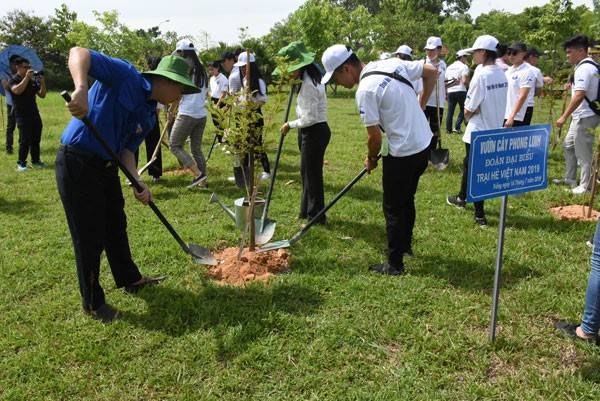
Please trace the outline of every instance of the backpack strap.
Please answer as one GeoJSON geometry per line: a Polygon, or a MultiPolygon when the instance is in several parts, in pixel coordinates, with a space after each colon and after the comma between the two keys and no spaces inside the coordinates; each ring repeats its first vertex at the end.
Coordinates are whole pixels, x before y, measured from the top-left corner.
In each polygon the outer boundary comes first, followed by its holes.
{"type": "Polygon", "coordinates": [[[405,78],[401,75],[396,72],[391,73],[387,72],[379,71],[373,71],[363,74],[361,79],[371,75],[383,75],[397,80],[409,86],[414,92],[414,88],[410,81],[405,78]]]}
{"type": "MultiPolygon", "coordinates": [[[[596,114],[600,114],[600,111],[596,103],[600,100],[600,82],[599,80],[598,89],[597,98],[596,100],[592,100],[585,96],[585,99],[590,107],[596,114]]],[[[599,79],[600,79],[600,65],[597,63],[591,60],[583,60],[580,64],[580,65],[585,64],[591,64],[595,66],[597,70],[597,75],[599,75],[599,79]]]]}

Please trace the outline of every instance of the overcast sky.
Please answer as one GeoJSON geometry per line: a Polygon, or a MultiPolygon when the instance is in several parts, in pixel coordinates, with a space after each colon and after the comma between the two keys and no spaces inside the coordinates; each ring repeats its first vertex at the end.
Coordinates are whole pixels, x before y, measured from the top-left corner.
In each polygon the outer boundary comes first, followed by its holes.
{"type": "MultiPolygon", "coordinates": [[[[92,10],[101,11],[118,10],[120,21],[132,29],[147,29],[160,24],[161,31],[175,31],[181,36],[189,36],[205,42],[208,34],[209,45],[221,41],[234,45],[239,39],[239,27],[248,27],[248,32],[251,37],[259,37],[265,35],[274,24],[284,19],[306,1],[304,0],[230,0],[225,1],[187,0],[168,1],[128,0],[29,0],[22,2],[3,0],[0,4],[0,17],[16,8],[44,17],[54,15],[54,9],[65,3],[71,11],[77,13],[78,19],[90,24],[95,24],[92,10]]],[[[497,8],[518,14],[526,7],[546,4],[550,0],[473,0],[470,14],[474,17],[497,8]]],[[[592,10],[592,0],[572,0],[575,6],[585,4],[592,10]]],[[[204,48],[206,43],[201,43],[204,48]]]]}

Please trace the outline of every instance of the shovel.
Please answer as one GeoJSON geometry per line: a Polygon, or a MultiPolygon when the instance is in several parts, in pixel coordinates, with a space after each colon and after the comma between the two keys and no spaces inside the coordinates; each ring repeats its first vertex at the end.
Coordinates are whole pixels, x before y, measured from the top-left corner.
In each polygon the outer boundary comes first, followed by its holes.
{"type": "MultiPolygon", "coordinates": [[[[285,240],[275,241],[261,246],[257,253],[289,247],[299,240],[319,219],[344,195],[367,173],[367,169],[363,168],[359,174],[353,179],[334,197],[332,201],[328,204],[316,215],[297,233],[289,240],[285,240]]],[[[378,161],[381,157],[381,153],[376,156],[378,161]]]]}
{"type": "Polygon", "coordinates": [[[437,145],[436,149],[430,150],[431,162],[433,167],[438,170],[444,170],[449,164],[449,150],[446,148],[442,148],[442,142],[441,138],[438,138],[437,145]]]}
{"type": "Polygon", "coordinates": [[[168,130],[168,124],[165,124],[162,131],[157,144],[155,148],[151,157],[151,159],[148,163],[138,170],[138,175],[142,175],[150,166],[157,158],[163,139],[168,130]]]}
{"type": "MultiPolygon", "coordinates": [[[[208,249],[194,244],[186,244],[181,238],[152,201],[151,200],[148,204],[153,211],[186,253],[190,255],[198,264],[213,265],[217,265],[216,259],[208,249]]],[[[143,188],[121,161],[118,156],[88,118],[84,117],[82,121],[91,132],[95,138],[112,158],[115,163],[129,180],[138,192],[142,192],[143,188]]],[[[67,91],[62,91],[61,95],[67,102],[71,102],[71,98],[67,91]]]]}
{"type": "MultiPolygon", "coordinates": [[[[281,133],[278,147],[274,167],[272,173],[271,180],[268,193],[261,218],[258,222],[258,227],[256,237],[256,242],[259,244],[266,244],[272,237],[275,230],[276,222],[272,220],[267,219],[267,216],[271,200],[276,176],[285,135],[281,133]]],[[[285,115],[284,124],[288,121],[289,116],[294,93],[295,91],[295,85],[292,85],[289,96],[285,115]]]]}

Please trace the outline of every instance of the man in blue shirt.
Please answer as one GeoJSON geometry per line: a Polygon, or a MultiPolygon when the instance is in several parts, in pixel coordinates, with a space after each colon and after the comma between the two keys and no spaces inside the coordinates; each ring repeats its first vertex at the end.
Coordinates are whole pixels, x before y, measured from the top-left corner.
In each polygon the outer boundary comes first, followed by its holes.
{"type": "Polygon", "coordinates": [[[200,92],[189,79],[189,67],[185,59],[175,56],[165,56],[156,70],[140,73],[128,61],[112,58],[92,50],[76,47],[71,49],[68,64],[75,88],[67,107],[73,116],[62,136],[56,163],[56,176],[59,192],[65,211],[75,250],[75,254],[83,311],[95,319],[107,322],[120,318],[120,313],[106,302],[99,278],[101,252],[105,251],[117,288],[124,287],[126,292],[135,293],[146,285],[162,281],[164,277],[152,278],[142,276],[131,256],[126,228],[123,196],[117,166],[111,161],[111,157],[80,119],[87,116],[118,156],[122,163],[140,183],[143,192],[133,191],[136,199],[146,205],[153,200],[151,192],[141,180],[136,170],[134,153],[155,123],[157,102],[167,104],[177,101],[183,94],[200,92]],[[88,89],[88,76],[97,81],[88,89]]]}

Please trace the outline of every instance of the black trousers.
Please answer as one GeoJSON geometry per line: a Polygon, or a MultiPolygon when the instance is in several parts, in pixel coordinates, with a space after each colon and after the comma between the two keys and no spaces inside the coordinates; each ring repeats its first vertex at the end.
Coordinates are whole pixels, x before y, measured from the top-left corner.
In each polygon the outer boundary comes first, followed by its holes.
{"type": "Polygon", "coordinates": [[[525,115],[523,121],[523,126],[527,126],[531,125],[531,122],[533,114],[533,106],[529,107],[527,107],[525,115]]]}
{"type": "MultiPolygon", "coordinates": [[[[159,143],[160,137],[160,129],[158,121],[153,128],[148,134],[144,140],[147,159],[147,162],[150,162],[153,153],[159,143]]],[[[147,170],[149,175],[153,177],[161,177],[163,172],[162,165],[162,150],[159,146],[156,160],[149,166],[147,170]]],[[[138,165],[139,153],[139,149],[135,153],[136,166],[138,165]]]]}
{"type": "Polygon", "coordinates": [[[454,115],[455,109],[458,104],[459,110],[458,116],[453,128],[459,129],[464,120],[464,105],[466,98],[467,91],[460,91],[458,92],[452,92],[447,94],[448,100],[448,112],[446,120],[446,132],[452,132],[453,125],[452,122],[454,115]]]}
{"type": "MultiPolygon", "coordinates": [[[[458,195],[462,200],[466,200],[467,194],[467,188],[469,168],[470,147],[470,143],[465,143],[465,156],[463,160],[463,164],[461,184],[460,190],[458,195]]],[[[484,207],[484,201],[478,201],[474,203],[475,213],[475,217],[481,218],[485,216],[484,207]]]]}
{"type": "Polygon", "coordinates": [[[432,136],[430,144],[429,149],[432,150],[436,149],[438,141],[439,136],[436,136],[436,132],[441,136],[440,125],[443,120],[443,112],[444,110],[441,106],[439,109],[439,125],[438,122],[438,108],[431,106],[426,106],[424,112],[429,124],[431,130],[434,135],[432,136]]]}
{"type": "Polygon", "coordinates": [[[17,112],[16,115],[16,122],[19,129],[19,139],[18,162],[19,164],[26,165],[28,154],[31,154],[31,162],[40,162],[40,144],[43,125],[39,112],[29,115],[23,115],[17,112]]]}
{"type": "MultiPolygon", "coordinates": [[[[309,127],[298,129],[298,144],[301,156],[300,169],[302,184],[302,191],[300,211],[300,217],[311,219],[317,215],[324,207],[323,168],[324,155],[330,140],[331,132],[327,122],[322,122],[309,127]]],[[[320,217],[319,222],[324,223],[326,220],[326,215],[320,217]]]]}
{"type": "Polygon", "coordinates": [[[105,303],[105,296],[99,280],[101,252],[105,251],[115,283],[118,288],[131,284],[141,279],[141,274],[132,259],[126,229],[127,225],[124,209],[124,201],[117,167],[90,153],[73,148],[60,145],[55,164],[55,171],[59,194],[64,208],[74,248],[79,285],[83,308],[93,311],[105,303]]]}
{"type": "Polygon", "coordinates": [[[388,246],[388,263],[397,268],[403,267],[403,253],[411,249],[413,232],[416,216],[415,197],[420,177],[428,166],[429,148],[411,156],[401,157],[386,156],[382,158],[383,162],[383,172],[382,176],[383,188],[383,210],[386,222],[388,246]]]}
{"type": "Polygon", "coordinates": [[[14,137],[14,133],[16,126],[16,117],[15,112],[12,105],[7,105],[7,115],[6,138],[6,151],[13,151],[14,137]]]}

